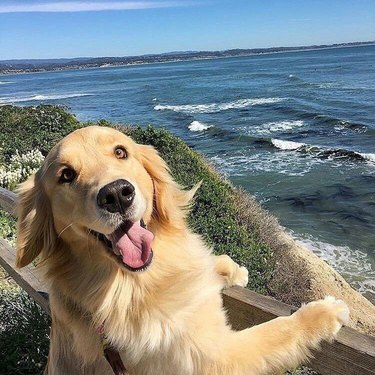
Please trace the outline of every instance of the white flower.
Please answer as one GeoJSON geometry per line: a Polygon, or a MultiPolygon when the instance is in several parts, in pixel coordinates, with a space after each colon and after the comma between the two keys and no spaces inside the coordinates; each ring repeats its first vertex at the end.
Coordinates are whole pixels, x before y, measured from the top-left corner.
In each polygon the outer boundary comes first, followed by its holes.
{"type": "Polygon", "coordinates": [[[34,150],[24,153],[20,153],[17,149],[12,157],[11,157],[10,161],[6,166],[0,165],[0,186],[9,189],[15,188],[18,184],[28,178],[29,176],[37,171],[44,160],[42,153],[38,150],[34,150]]]}

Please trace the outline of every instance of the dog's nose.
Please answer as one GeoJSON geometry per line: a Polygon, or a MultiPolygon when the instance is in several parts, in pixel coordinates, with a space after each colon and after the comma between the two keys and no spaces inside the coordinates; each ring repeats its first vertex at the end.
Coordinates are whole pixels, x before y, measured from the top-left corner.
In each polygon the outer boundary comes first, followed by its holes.
{"type": "Polygon", "coordinates": [[[125,213],[126,209],[131,205],[134,199],[135,193],[135,189],[133,185],[125,179],[120,179],[106,185],[99,190],[97,197],[97,203],[99,207],[113,213],[117,212],[121,213],[125,213]]]}

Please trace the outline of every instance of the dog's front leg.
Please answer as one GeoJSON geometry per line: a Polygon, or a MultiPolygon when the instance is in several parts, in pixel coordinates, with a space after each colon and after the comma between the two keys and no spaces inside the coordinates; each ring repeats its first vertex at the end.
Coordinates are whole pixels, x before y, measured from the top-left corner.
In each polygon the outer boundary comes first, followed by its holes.
{"type": "Polygon", "coordinates": [[[310,350],[317,348],[322,340],[332,341],[339,330],[349,319],[349,310],[345,303],[328,296],[327,298],[305,305],[292,315],[287,317],[280,317],[257,326],[238,332],[233,332],[226,344],[225,356],[216,369],[216,374],[227,375],[257,375],[268,374],[285,369],[293,368],[309,358],[310,350]]]}
{"type": "Polygon", "coordinates": [[[224,283],[224,287],[230,287],[236,285],[244,287],[248,284],[248,270],[244,267],[240,266],[235,262],[227,255],[221,255],[219,256],[215,256],[215,269],[216,273],[223,277],[224,283]]]}
{"type": "Polygon", "coordinates": [[[87,328],[84,320],[73,322],[73,320],[66,322],[59,321],[53,313],[50,337],[50,348],[46,367],[43,375],[113,375],[113,372],[105,359],[97,342],[97,337],[91,335],[87,328]],[[87,356],[91,355],[92,359],[88,362],[83,353],[87,356]],[[79,344],[76,342],[79,340],[79,344]]]}

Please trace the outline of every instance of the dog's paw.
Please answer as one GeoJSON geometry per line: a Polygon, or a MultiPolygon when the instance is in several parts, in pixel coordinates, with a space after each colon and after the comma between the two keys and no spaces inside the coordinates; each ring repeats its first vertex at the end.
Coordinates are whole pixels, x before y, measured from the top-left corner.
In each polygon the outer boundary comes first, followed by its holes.
{"type": "Polygon", "coordinates": [[[248,270],[244,267],[240,266],[235,262],[227,255],[221,255],[215,257],[215,270],[217,274],[221,275],[224,281],[224,288],[230,287],[235,285],[245,287],[248,283],[248,270]]]}
{"type": "Polygon", "coordinates": [[[309,303],[301,308],[297,313],[298,313],[303,324],[309,327],[309,330],[320,332],[327,339],[333,339],[343,325],[347,324],[350,319],[350,312],[348,307],[344,301],[334,298],[336,297],[328,296],[323,299],[309,303]]]}
{"type": "Polygon", "coordinates": [[[335,297],[331,296],[327,296],[323,301],[322,299],[322,304],[324,304],[329,308],[336,318],[338,323],[340,324],[340,327],[349,323],[350,317],[350,311],[347,305],[344,301],[336,299],[335,297]]]}
{"type": "Polygon", "coordinates": [[[249,280],[248,274],[249,274],[247,269],[246,268],[242,266],[238,266],[238,267],[233,276],[232,283],[233,287],[235,285],[243,287],[246,287],[248,283],[248,278],[249,280]]]}

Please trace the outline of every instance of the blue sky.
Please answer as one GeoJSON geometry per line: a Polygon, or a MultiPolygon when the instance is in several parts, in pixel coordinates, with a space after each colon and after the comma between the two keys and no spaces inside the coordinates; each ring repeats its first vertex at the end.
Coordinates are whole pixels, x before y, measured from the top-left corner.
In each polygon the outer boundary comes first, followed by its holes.
{"type": "Polygon", "coordinates": [[[375,0],[197,0],[145,1],[72,0],[67,1],[49,0],[0,0],[0,59],[77,57],[84,56],[122,56],[188,50],[219,50],[233,48],[249,48],[279,46],[291,46],[375,40],[375,0]]]}

